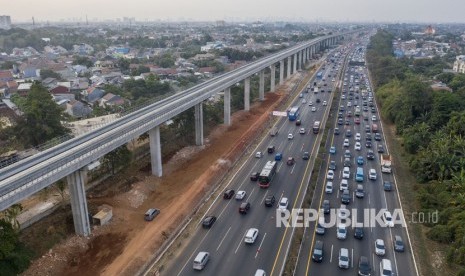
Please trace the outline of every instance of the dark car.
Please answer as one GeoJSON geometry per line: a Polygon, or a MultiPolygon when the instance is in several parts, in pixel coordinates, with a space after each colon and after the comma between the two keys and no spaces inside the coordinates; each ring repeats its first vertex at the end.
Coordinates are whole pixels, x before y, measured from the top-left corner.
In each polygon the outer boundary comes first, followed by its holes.
{"type": "Polygon", "coordinates": [[[367,141],[371,141],[372,140],[372,136],[371,133],[367,133],[365,137],[365,138],[367,141]]]}
{"type": "Polygon", "coordinates": [[[350,202],[351,196],[349,190],[344,190],[341,197],[341,202],[344,204],[349,204],[350,202]]]}
{"type": "Polygon", "coordinates": [[[259,176],[259,172],[253,172],[250,176],[250,180],[253,181],[257,181],[259,176]]]}
{"type": "Polygon", "coordinates": [[[351,159],[349,158],[345,158],[344,161],[344,167],[351,167],[351,159]]]}
{"type": "Polygon", "coordinates": [[[366,141],[366,148],[371,148],[372,146],[372,142],[370,141],[366,141]]]}
{"type": "Polygon", "coordinates": [[[334,131],[334,135],[339,135],[340,133],[340,132],[339,128],[335,128],[334,131]]]}
{"type": "Polygon", "coordinates": [[[359,260],[358,269],[358,275],[363,276],[367,276],[371,275],[371,267],[368,258],[364,256],[360,256],[359,260]]]}
{"type": "Polygon", "coordinates": [[[295,126],[300,126],[302,122],[301,121],[299,118],[298,121],[297,119],[295,124],[297,125],[295,126]]]}
{"type": "Polygon", "coordinates": [[[347,137],[351,137],[352,135],[352,134],[351,130],[347,130],[345,136],[347,137]]]}
{"type": "Polygon", "coordinates": [[[322,262],[324,254],[324,245],[323,241],[321,241],[317,240],[314,247],[312,257],[313,261],[318,262],[322,262]]]}
{"type": "Polygon", "coordinates": [[[309,152],[304,152],[302,158],[304,160],[309,160],[310,154],[309,156],[309,152]]]}
{"type": "Polygon", "coordinates": [[[316,100],[316,103],[320,103],[321,101],[318,97],[316,100]]]}
{"type": "Polygon", "coordinates": [[[350,125],[350,120],[346,119],[345,121],[345,125],[350,125]]]}
{"type": "Polygon", "coordinates": [[[276,199],[275,198],[273,195],[270,195],[266,197],[265,200],[265,206],[270,207],[272,207],[274,204],[276,199]]]}
{"type": "Polygon", "coordinates": [[[393,186],[391,182],[389,181],[384,181],[383,185],[384,191],[392,191],[392,186],[393,186]]]}
{"type": "Polygon", "coordinates": [[[322,206],[322,207],[324,214],[329,214],[330,212],[330,201],[328,200],[324,200],[322,206]]]}
{"type": "Polygon", "coordinates": [[[379,144],[377,148],[378,153],[384,153],[384,146],[380,144],[379,144]]]}
{"type": "Polygon", "coordinates": [[[338,114],[338,118],[343,118],[343,112],[339,112],[338,114]]]}
{"type": "Polygon", "coordinates": [[[234,196],[235,192],[233,189],[229,189],[225,191],[224,194],[224,199],[230,199],[234,196]]]}
{"type": "Polygon", "coordinates": [[[397,235],[396,234],[394,241],[394,247],[395,251],[400,252],[404,252],[405,249],[403,241],[401,237],[397,235]]]}
{"type": "Polygon", "coordinates": [[[381,141],[382,138],[381,137],[380,133],[375,133],[375,135],[374,139],[377,141],[381,141]]]}
{"type": "Polygon", "coordinates": [[[344,123],[342,118],[339,118],[338,121],[338,125],[343,125],[343,123],[344,123]]]}
{"type": "Polygon", "coordinates": [[[202,226],[205,228],[211,228],[211,227],[215,222],[217,218],[214,216],[207,216],[207,218],[206,216],[202,222],[202,226]]]}
{"type": "Polygon", "coordinates": [[[375,159],[374,152],[372,150],[368,150],[367,155],[367,159],[369,160],[373,160],[375,159]]]}
{"type": "Polygon", "coordinates": [[[331,160],[328,168],[331,170],[335,171],[336,169],[336,162],[333,160],[331,160]]]}
{"type": "Polygon", "coordinates": [[[244,214],[245,214],[249,211],[250,207],[250,203],[248,202],[245,202],[241,203],[241,204],[239,208],[239,213],[244,214]]]}
{"type": "Polygon", "coordinates": [[[359,239],[363,239],[364,233],[363,228],[361,227],[355,227],[354,230],[354,238],[359,239]]]}
{"type": "Polygon", "coordinates": [[[268,153],[273,153],[275,150],[275,146],[272,145],[268,147],[267,150],[268,153]]]}

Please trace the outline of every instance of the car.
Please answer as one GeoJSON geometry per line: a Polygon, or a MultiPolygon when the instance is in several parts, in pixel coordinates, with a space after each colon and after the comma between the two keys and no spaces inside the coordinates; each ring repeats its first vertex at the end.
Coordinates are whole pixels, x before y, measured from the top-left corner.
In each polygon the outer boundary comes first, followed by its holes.
{"type": "Polygon", "coordinates": [[[323,260],[324,252],[324,242],[319,240],[318,239],[315,243],[314,250],[313,248],[312,260],[316,262],[320,262],[323,260]]]}
{"type": "Polygon", "coordinates": [[[239,213],[244,214],[246,214],[249,210],[251,206],[249,202],[245,202],[241,203],[241,204],[239,208],[239,213]]]}
{"type": "MultiPolygon", "coordinates": [[[[352,117],[352,112],[349,110],[347,113],[347,117],[350,117],[348,118],[352,117]]],[[[349,106],[348,105],[348,107],[349,107],[349,106]]]]}
{"type": "Polygon", "coordinates": [[[369,261],[369,259],[365,256],[360,256],[358,264],[358,275],[361,276],[370,276],[371,274],[371,267],[369,261]]]}
{"type": "Polygon", "coordinates": [[[336,161],[332,160],[331,160],[328,168],[331,170],[335,171],[336,169],[336,161]]]}
{"type": "Polygon", "coordinates": [[[350,146],[349,139],[345,138],[347,139],[344,139],[343,146],[345,147],[349,147],[350,146]]]}
{"type": "Polygon", "coordinates": [[[329,214],[330,212],[330,201],[328,200],[324,200],[322,204],[322,207],[324,214],[329,214]]]}
{"type": "Polygon", "coordinates": [[[208,216],[204,218],[202,222],[202,226],[205,228],[211,228],[213,224],[214,224],[217,219],[216,216],[208,216]]]}
{"type": "Polygon", "coordinates": [[[305,128],[300,128],[299,131],[300,134],[305,134],[306,133],[305,128]]]}
{"type": "Polygon", "coordinates": [[[351,154],[350,150],[345,150],[344,157],[345,158],[351,158],[351,154]]]}
{"type": "Polygon", "coordinates": [[[344,167],[342,177],[346,179],[349,179],[350,177],[350,168],[348,167],[344,167]]]}
{"type": "Polygon", "coordinates": [[[351,165],[351,159],[349,158],[345,158],[344,161],[343,165],[345,166],[343,167],[350,167],[351,165]]]}
{"type": "Polygon", "coordinates": [[[366,121],[370,120],[369,119],[367,116],[363,116],[363,120],[366,121]]]}
{"type": "Polygon", "coordinates": [[[364,234],[363,227],[355,227],[354,230],[354,238],[359,239],[363,239],[364,234]]]}
{"type": "Polygon", "coordinates": [[[313,102],[311,101],[309,101],[308,105],[311,106],[313,105],[313,102]]]}
{"type": "Polygon", "coordinates": [[[340,118],[338,120],[338,125],[343,125],[344,123],[343,124],[343,120],[344,119],[340,118]]]}
{"type": "Polygon", "coordinates": [[[278,208],[279,211],[283,211],[287,210],[288,206],[289,203],[288,198],[284,197],[282,197],[279,203],[278,208]]]}
{"type": "Polygon", "coordinates": [[[375,136],[374,139],[377,141],[381,141],[382,139],[381,134],[377,132],[376,134],[375,132],[375,136]]]}
{"type": "Polygon", "coordinates": [[[334,146],[332,146],[329,151],[330,154],[336,154],[336,147],[334,146]]]}
{"type": "Polygon", "coordinates": [[[394,246],[394,250],[397,252],[404,252],[405,249],[403,240],[402,239],[399,235],[395,235],[394,242],[393,240],[394,246]]]}
{"type": "Polygon", "coordinates": [[[341,202],[344,204],[349,204],[350,202],[351,194],[350,196],[350,191],[347,189],[345,189],[342,193],[341,198],[341,202]]]}
{"type": "Polygon", "coordinates": [[[274,153],[275,149],[275,146],[274,145],[270,145],[267,149],[267,152],[270,153],[274,153]]]}
{"type": "Polygon", "coordinates": [[[282,159],[282,155],[283,157],[282,153],[279,152],[275,154],[275,161],[281,161],[282,159]]]}
{"type": "Polygon", "coordinates": [[[369,125],[365,125],[365,131],[366,133],[370,133],[371,131],[371,129],[369,125]]]}
{"type": "Polygon", "coordinates": [[[306,104],[307,103],[306,99],[303,99],[302,102],[302,104],[306,104]]]}
{"type": "Polygon", "coordinates": [[[371,118],[374,123],[375,121],[376,123],[377,119],[376,115],[372,115],[372,118],[371,118]]]}
{"type": "Polygon", "coordinates": [[[229,189],[225,191],[223,197],[225,199],[230,199],[234,196],[235,192],[233,189],[229,189]]]}
{"type": "Polygon", "coordinates": [[[256,240],[258,236],[259,232],[260,231],[256,228],[251,228],[249,229],[248,229],[244,237],[244,242],[249,244],[253,244],[256,240]]]}
{"type": "Polygon", "coordinates": [[[309,152],[304,152],[302,158],[304,160],[309,160],[310,155],[309,152]]]}
{"type": "Polygon", "coordinates": [[[361,141],[361,134],[360,133],[356,133],[355,136],[355,141],[361,141]]]}
{"type": "Polygon", "coordinates": [[[312,106],[311,111],[314,112],[316,111],[316,107],[314,106],[312,106]]]}
{"type": "MultiPolygon", "coordinates": [[[[364,105],[363,110],[363,111],[367,112],[368,111],[368,107],[364,105]]],[[[364,117],[367,118],[369,117],[364,117]]]]}
{"type": "Polygon", "coordinates": [[[350,125],[350,120],[348,119],[345,120],[345,125],[350,125]]]}
{"type": "Polygon", "coordinates": [[[349,188],[348,180],[346,179],[342,179],[340,185],[340,191],[348,190],[349,188]]]}
{"type": "Polygon", "coordinates": [[[261,158],[263,155],[263,153],[259,151],[257,153],[256,151],[255,157],[257,158],[261,158]]]}
{"type": "Polygon", "coordinates": [[[327,175],[327,179],[333,180],[334,178],[334,171],[332,170],[328,170],[327,175]]]}
{"type": "Polygon", "coordinates": [[[334,135],[339,135],[340,133],[339,128],[335,128],[334,131],[334,135]]]}
{"type": "Polygon", "coordinates": [[[252,172],[250,176],[250,180],[253,181],[257,181],[259,177],[260,173],[258,172],[252,172]]]}
{"type": "Polygon", "coordinates": [[[380,144],[379,143],[377,149],[378,153],[384,153],[384,146],[380,144]]]}
{"type": "Polygon", "coordinates": [[[325,190],[325,192],[329,194],[331,194],[333,191],[333,183],[329,181],[326,183],[325,190]]]}
{"type": "Polygon", "coordinates": [[[342,100],[345,100],[346,98],[345,94],[344,96],[343,94],[341,97],[342,100]]]}
{"type": "Polygon", "coordinates": [[[383,183],[383,187],[384,191],[392,191],[393,187],[392,182],[388,181],[384,181],[383,183]]]}
{"type": "Polygon", "coordinates": [[[316,234],[320,235],[324,235],[325,233],[325,228],[322,224],[318,222],[315,229],[316,234]]]}
{"type": "Polygon", "coordinates": [[[360,151],[361,149],[361,143],[360,142],[356,142],[354,148],[356,151],[360,151]]]}
{"type": "Polygon", "coordinates": [[[235,196],[236,201],[237,200],[241,200],[245,198],[246,196],[246,192],[241,190],[237,192],[235,196]]]}
{"type": "Polygon", "coordinates": [[[383,219],[385,224],[389,227],[394,227],[394,224],[391,213],[389,211],[385,211],[383,214],[383,219]]]}
{"type": "Polygon", "coordinates": [[[303,94],[301,94],[303,93],[299,94],[299,98],[303,98],[303,94]]]}
{"type": "MultiPolygon", "coordinates": [[[[323,101],[323,106],[327,106],[327,101],[323,101]]],[[[327,91],[330,92],[332,91],[327,91]]]]}
{"type": "Polygon", "coordinates": [[[377,179],[377,175],[376,170],[372,168],[372,169],[369,170],[369,179],[371,180],[375,180],[377,179]]]}
{"type": "Polygon", "coordinates": [[[369,160],[373,160],[375,159],[374,152],[372,150],[368,150],[367,153],[367,159],[369,160]]]}
{"type": "Polygon", "coordinates": [[[316,103],[320,103],[321,101],[318,97],[316,100],[316,103]]]}
{"type": "Polygon", "coordinates": [[[347,235],[347,229],[345,225],[343,224],[341,224],[337,226],[337,237],[338,239],[342,239],[342,240],[346,239],[347,235]]]}
{"type": "Polygon", "coordinates": [[[266,207],[272,207],[274,204],[276,199],[275,199],[274,195],[269,195],[265,198],[265,202],[264,203],[266,207]]]}
{"type": "Polygon", "coordinates": [[[366,141],[365,147],[366,145],[367,148],[371,148],[372,146],[372,142],[370,141],[366,141]]]}
{"type": "Polygon", "coordinates": [[[289,133],[288,136],[288,140],[292,140],[294,137],[292,133],[289,133]]]}
{"type": "Polygon", "coordinates": [[[371,107],[371,111],[372,113],[376,113],[376,109],[373,107],[371,107]]]}
{"type": "Polygon", "coordinates": [[[343,112],[338,112],[338,118],[343,118],[343,112]]]}
{"type": "Polygon", "coordinates": [[[357,164],[360,165],[364,165],[364,160],[363,156],[358,156],[357,159],[357,164]]]}
{"type": "Polygon", "coordinates": [[[287,165],[291,166],[295,164],[295,159],[292,157],[288,157],[287,161],[287,165]]]}
{"type": "Polygon", "coordinates": [[[352,135],[352,134],[351,130],[347,130],[345,136],[347,137],[351,137],[352,135]]]}
{"type": "Polygon", "coordinates": [[[151,221],[157,216],[160,214],[160,209],[155,208],[151,208],[147,210],[144,215],[144,220],[147,221],[151,221]]]}
{"type": "Polygon", "coordinates": [[[383,240],[381,239],[376,239],[375,244],[375,254],[379,256],[384,256],[385,254],[385,245],[383,240]]]}
{"type": "Polygon", "coordinates": [[[300,126],[302,122],[301,121],[300,119],[297,119],[295,124],[297,125],[295,126],[300,126]]]}

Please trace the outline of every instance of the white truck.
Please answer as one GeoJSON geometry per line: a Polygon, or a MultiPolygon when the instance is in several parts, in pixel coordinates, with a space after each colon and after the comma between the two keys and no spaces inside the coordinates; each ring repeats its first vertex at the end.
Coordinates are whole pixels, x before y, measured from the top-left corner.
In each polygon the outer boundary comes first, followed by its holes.
{"type": "Polygon", "coordinates": [[[272,128],[269,133],[270,133],[270,136],[276,136],[278,132],[278,128],[276,127],[272,127],[272,128]]]}
{"type": "Polygon", "coordinates": [[[313,89],[315,95],[316,94],[317,94],[319,89],[318,88],[316,85],[313,89]]]}
{"type": "Polygon", "coordinates": [[[391,163],[391,159],[390,155],[386,154],[383,154],[381,160],[381,169],[382,173],[390,173],[392,172],[391,163]]]}

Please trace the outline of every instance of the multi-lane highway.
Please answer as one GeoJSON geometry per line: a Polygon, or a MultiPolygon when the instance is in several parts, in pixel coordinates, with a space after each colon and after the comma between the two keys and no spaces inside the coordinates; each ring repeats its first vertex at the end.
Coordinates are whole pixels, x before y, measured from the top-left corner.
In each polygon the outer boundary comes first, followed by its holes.
{"type": "MultiPolygon", "coordinates": [[[[386,174],[381,173],[380,161],[382,153],[377,151],[380,145],[385,150],[384,154],[389,153],[385,141],[377,107],[375,103],[366,68],[362,66],[349,66],[344,73],[344,82],[338,105],[338,110],[332,117],[333,127],[328,138],[329,144],[327,148],[328,156],[324,170],[320,174],[316,191],[310,208],[320,209],[324,200],[329,200],[331,208],[340,208],[342,204],[340,186],[345,159],[344,155],[346,150],[350,150],[350,176],[348,180],[350,195],[350,202],[347,206],[348,210],[357,209],[357,214],[352,219],[356,217],[358,222],[364,222],[364,210],[376,210],[387,209],[393,214],[394,210],[402,210],[396,186],[395,174],[386,174]],[[326,173],[331,161],[335,161],[336,166],[334,180],[327,179],[326,173]],[[364,182],[355,182],[356,167],[362,167],[364,171],[364,182]],[[355,193],[357,184],[363,184],[365,194],[363,198],[356,198],[355,193]],[[377,124],[381,140],[375,140],[375,135],[372,131],[372,124],[377,124]],[[384,181],[388,181],[394,184],[392,191],[385,191],[383,185],[384,181]],[[355,150],[356,133],[360,133],[361,150],[355,150]],[[368,179],[369,169],[376,169],[377,180],[368,179]],[[326,184],[330,180],[333,184],[333,193],[326,193],[326,184]],[[358,104],[361,109],[361,116],[355,116],[355,108],[358,104]],[[374,154],[374,160],[367,159],[368,150],[372,150],[374,154]],[[358,156],[363,156],[363,165],[356,164],[358,156]],[[334,154],[328,153],[333,145],[336,151],[334,154]],[[346,138],[349,142],[349,146],[343,146],[346,138]],[[339,134],[335,134],[334,128],[339,128],[339,134]],[[355,123],[356,117],[360,120],[359,124],[355,123]],[[367,142],[371,143],[371,147],[367,149],[367,142]],[[352,133],[350,137],[346,134],[350,131],[352,133]]],[[[315,233],[315,223],[311,223],[306,232],[296,266],[296,275],[355,275],[359,272],[358,263],[361,256],[367,257],[370,264],[370,275],[382,275],[380,271],[380,263],[383,258],[391,261],[393,275],[418,275],[406,227],[399,225],[392,227],[383,227],[377,224],[372,227],[363,227],[363,239],[355,239],[353,226],[347,227],[347,237],[343,239],[337,239],[337,225],[326,229],[323,235],[315,233]],[[313,262],[312,257],[314,246],[317,241],[322,241],[324,245],[324,256],[321,263],[313,262]],[[342,247],[349,250],[349,269],[339,269],[339,252],[342,247]],[[375,253],[375,243],[376,239],[383,239],[385,246],[385,256],[380,256],[375,253]],[[394,239],[396,235],[402,238],[405,248],[405,252],[395,252],[394,247],[394,239]]],[[[352,53],[352,58],[363,54],[363,50],[359,53],[352,53]]],[[[330,214],[322,215],[328,222],[330,214]]]]}
{"type": "MultiPolygon", "coordinates": [[[[299,106],[301,125],[297,127],[296,122],[284,117],[277,121],[278,134],[273,137],[267,135],[259,144],[254,152],[236,173],[227,187],[236,191],[243,190],[247,194],[244,200],[228,199],[223,199],[223,193],[220,193],[206,215],[216,215],[217,220],[210,229],[203,229],[200,220],[188,243],[181,252],[166,265],[161,275],[191,275],[195,273],[193,269],[193,261],[199,251],[208,251],[211,255],[210,260],[202,273],[206,275],[253,275],[257,269],[264,269],[268,275],[280,275],[288,248],[293,228],[276,227],[276,210],[281,197],[289,198],[288,209],[300,207],[305,193],[312,169],[314,160],[322,134],[313,134],[312,127],[315,121],[322,121],[322,127],[329,112],[329,108],[333,93],[324,92],[316,94],[305,89],[295,94],[295,99],[291,106],[299,106]],[[277,172],[273,179],[269,188],[265,189],[259,187],[258,183],[250,180],[251,172],[260,172],[267,161],[274,160],[276,153],[283,153],[283,161],[278,161],[277,172]],[[256,228],[260,231],[257,240],[252,245],[244,243],[244,236],[249,228],[256,228]],[[251,203],[251,208],[247,214],[240,214],[238,210],[241,203],[246,201],[251,203]],[[268,195],[275,195],[276,201],[272,207],[266,207],[263,202],[268,195]],[[287,164],[288,157],[294,157],[296,161],[292,166],[287,164]],[[275,152],[271,154],[267,153],[267,148],[271,145],[275,146],[275,152]],[[303,152],[309,152],[311,156],[309,160],[303,160],[303,152]],[[262,151],[265,155],[260,158],[255,157],[255,151],[262,151]],[[302,127],[306,130],[304,134],[299,133],[302,127]],[[293,139],[289,139],[288,134],[293,134],[293,139]]],[[[335,82],[327,81],[326,91],[330,88],[334,91],[333,85],[335,82]]],[[[314,78],[309,83],[314,83],[314,78]]]]}

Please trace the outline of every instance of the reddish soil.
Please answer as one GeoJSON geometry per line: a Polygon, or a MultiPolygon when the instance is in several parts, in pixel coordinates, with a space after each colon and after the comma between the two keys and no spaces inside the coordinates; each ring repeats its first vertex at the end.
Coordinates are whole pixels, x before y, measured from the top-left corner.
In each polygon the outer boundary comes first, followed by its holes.
{"type": "Polygon", "coordinates": [[[271,116],[267,115],[285,98],[285,94],[300,77],[298,73],[292,80],[275,93],[267,93],[265,101],[256,103],[252,107],[250,112],[236,112],[232,117],[232,127],[219,126],[209,136],[205,147],[188,147],[173,157],[164,167],[164,176],[160,178],[151,175],[141,168],[147,166],[147,161],[126,172],[124,176],[115,177],[88,193],[88,203],[90,209],[103,204],[110,205],[113,209],[113,217],[109,225],[94,227],[90,237],[70,236],[64,243],[54,246],[49,252],[34,262],[23,275],[134,275],[172,233],[178,225],[182,223],[217,181],[230,169],[233,164],[260,133],[260,129],[271,116]],[[143,219],[143,213],[150,207],[160,208],[161,213],[154,221],[146,223],[143,219]]]}

